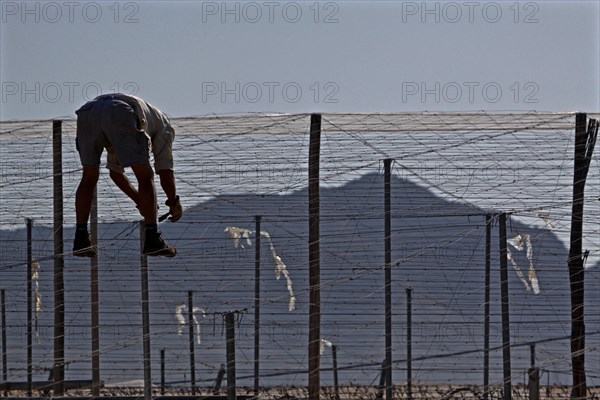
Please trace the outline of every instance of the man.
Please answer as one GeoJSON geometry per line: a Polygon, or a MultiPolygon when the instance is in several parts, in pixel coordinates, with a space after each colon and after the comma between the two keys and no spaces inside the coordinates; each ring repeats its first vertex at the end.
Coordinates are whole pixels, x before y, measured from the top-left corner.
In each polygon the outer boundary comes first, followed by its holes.
{"type": "Polygon", "coordinates": [[[143,255],[174,257],[176,253],[176,248],[166,245],[157,227],[157,198],[153,172],[150,162],[150,151],[154,157],[154,167],[160,179],[161,186],[167,197],[166,204],[169,208],[172,222],[178,221],[182,215],[182,208],[177,194],[173,169],[172,145],[174,138],[174,131],[167,116],[143,100],[133,96],[121,94],[102,95],[87,103],[77,110],[77,125],[76,142],[83,169],[83,175],[76,193],[76,230],[73,249],[73,255],[83,257],[91,257],[97,254],[97,249],[91,246],[88,228],[88,222],[93,196],[99,177],[99,166],[103,149],[107,149],[107,167],[110,171],[110,176],[117,186],[135,202],[145,221],[145,240],[142,251],[143,255]],[[124,173],[124,167],[131,167],[138,182],[138,189],[134,188],[124,173]]]}

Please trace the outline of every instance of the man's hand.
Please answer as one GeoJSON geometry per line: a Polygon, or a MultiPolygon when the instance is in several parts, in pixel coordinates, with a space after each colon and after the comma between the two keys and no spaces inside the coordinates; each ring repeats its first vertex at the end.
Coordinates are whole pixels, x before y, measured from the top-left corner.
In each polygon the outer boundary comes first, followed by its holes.
{"type": "Polygon", "coordinates": [[[170,215],[169,219],[171,222],[175,222],[179,220],[182,216],[183,210],[182,212],[182,208],[179,197],[180,196],[176,196],[174,200],[175,201],[170,202],[168,199],[165,203],[169,208],[169,211],[170,215]]]}

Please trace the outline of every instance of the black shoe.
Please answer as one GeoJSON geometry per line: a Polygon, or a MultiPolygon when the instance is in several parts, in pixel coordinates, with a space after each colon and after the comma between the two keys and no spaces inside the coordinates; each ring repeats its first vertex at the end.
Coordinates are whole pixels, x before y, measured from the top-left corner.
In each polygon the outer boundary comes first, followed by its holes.
{"type": "Polygon", "coordinates": [[[162,238],[159,232],[148,233],[147,231],[144,244],[143,251],[143,255],[150,256],[157,256],[174,257],[176,254],[176,249],[167,245],[162,238]]]}
{"type": "Polygon", "coordinates": [[[74,241],[73,250],[73,255],[80,257],[93,257],[97,255],[97,249],[91,245],[90,235],[86,232],[76,232],[74,241]]]}

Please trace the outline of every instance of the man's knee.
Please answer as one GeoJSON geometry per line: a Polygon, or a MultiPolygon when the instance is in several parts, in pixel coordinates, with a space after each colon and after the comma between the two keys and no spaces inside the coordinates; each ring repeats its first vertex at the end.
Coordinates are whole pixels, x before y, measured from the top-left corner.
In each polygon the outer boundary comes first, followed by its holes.
{"type": "Polygon", "coordinates": [[[122,173],[113,170],[109,170],[109,176],[113,181],[118,180],[123,176],[126,174],[122,173]]]}
{"type": "Polygon", "coordinates": [[[87,166],[84,166],[83,169],[82,180],[82,184],[90,184],[94,185],[98,182],[99,176],[99,166],[95,166],[91,167],[87,166]]]}

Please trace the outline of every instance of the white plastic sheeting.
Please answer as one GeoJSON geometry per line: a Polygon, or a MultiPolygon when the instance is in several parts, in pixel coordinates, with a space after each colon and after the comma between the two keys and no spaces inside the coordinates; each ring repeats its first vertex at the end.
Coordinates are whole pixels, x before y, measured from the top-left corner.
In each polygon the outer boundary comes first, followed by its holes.
{"type": "MultiPolygon", "coordinates": [[[[288,311],[293,311],[295,308],[296,298],[293,289],[293,283],[286,265],[278,254],[275,248],[270,235],[267,231],[262,230],[259,234],[268,241],[272,257],[275,263],[275,276],[278,281],[282,274],[286,279],[286,284],[289,295],[288,311]]],[[[228,226],[225,230],[233,240],[236,248],[240,247],[245,248],[242,239],[245,239],[245,243],[249,246],[253,244],[251,239],[255,234],[255,232],[244,228],[228,226]]]]}
{"type": "Polygon", "coordinates": [[[325,339],[321,339],[320,342],[320,353],[321,355],[324,353],[325,349],[326,346],[330,348],[331,348],[333,344],[329,341],[325,339]]]}
{"type": "Polygon", "coordinates": [[[39,285],[40,269],[40,263],[36,260],[32,260],[32,274],[31,278],[33,283],[35,287],[34,292],[35,290],[35,330],[36,342],[40,344],[39,323],[38,325],[39,318],[43,309],[42,298],[39,285]]]}
{"type": "MultiPolygon", "coordinates": [[[[183,313],[189,309],[185,303],[180,305],[176,306],[175,312],[175,316],[177,320],[178,324],[177,330],[179,335],[183,335],[183,329],[187,322],[187,320],[183,313]]],[[[195,313],[201,313],[202,317],[205,317],[206,313],[204,309],[198,307],[194,307],[192,311],[193,321],[196,328],[196,339],[198,344],[201,344],[201,334],[200,323],[195,313]]]]}
{"type": "Polygon", "coordinates": [[[507,243],[513,247],[518,251],[526,250],[526,256],[529,262],[528,280],[525,278],[523,273],[515,261],[509,247],[507,249],[507,257],[510,261],[516,273],[528,291],[532,291],[536,294],[540,294],[539,284],[536,271],[533,262],[533,249],[530,236],[529,234],[522,235],[520,234],[511,239],[507,239],[507,243]]]}

